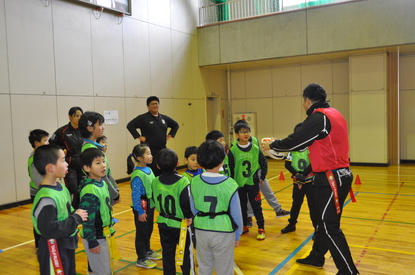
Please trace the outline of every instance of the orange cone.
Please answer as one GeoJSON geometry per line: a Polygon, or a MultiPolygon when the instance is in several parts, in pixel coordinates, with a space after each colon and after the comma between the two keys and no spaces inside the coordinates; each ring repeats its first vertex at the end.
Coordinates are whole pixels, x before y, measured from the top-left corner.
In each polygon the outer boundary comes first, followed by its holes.
{"type": "Polygon", "coordinates": [[[355,185],[361,185],[361,182],[360,177],[358,174],[355,181],[355,185]]]}
{"type": "Polygon", "coordinates": [[[279,180],[285,180],[285,178],[283,172],[281,171],[280,173],[279,180]]]}

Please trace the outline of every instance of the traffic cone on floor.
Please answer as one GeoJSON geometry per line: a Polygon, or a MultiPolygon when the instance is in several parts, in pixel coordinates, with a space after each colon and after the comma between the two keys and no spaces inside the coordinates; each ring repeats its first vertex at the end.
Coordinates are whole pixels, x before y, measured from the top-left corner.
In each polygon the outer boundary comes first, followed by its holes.
{"type": "Polygon", "coordinates": [[[280,173],[279,180],[285,180],[285,178],[283,172],[281,171],[280,173]]]}
{"type": "Polygon", "coordinates": [[[361,185],[361,182],[360,177],[358,174],[355,181],[355,185],[361,185]]]}

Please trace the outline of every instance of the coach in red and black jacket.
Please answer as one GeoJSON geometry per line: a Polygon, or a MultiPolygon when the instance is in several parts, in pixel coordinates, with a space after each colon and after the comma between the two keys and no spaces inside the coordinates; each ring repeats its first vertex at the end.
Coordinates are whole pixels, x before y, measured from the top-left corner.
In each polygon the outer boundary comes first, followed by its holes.
{"type": "Polygon", "coordinates": [[[82,138],[78,129],[78,124],[79,120],[83,113],[83,110],[79,107],[73,107],[69,110],[68,115],[70,122],[56,130],[49,140],[50,144],[54,144],[60,146],[64,151],[66,156],[65,158],[68,165],[68,173],[64,178],[66,187],[67,187],[73,197],[72,206],[73,204],[74,209],[78,209],[79,199],[79,194],[78,187],[81,180],[84,175],[82,171],[79,159],[83,142],[83,138],[82,138]]]}
{"type": "Polygon", "coordinates": [[[298,263],[319,267],[323,266],[325,260],[324,256],[329,249],[338,270],[338,275],[349,274],[359,274],[351,256],[350,250],[345,237],[340,227],[340,221],[343,205],[351,186],[353,176],[349,166],[349,146],[347,126],[345,119],[337,110],[331,107],[326,100],[327,94],[323,87],[318,84],[312,83],[303,90],[303,106],[308,116],[303,123],[295,132],[284,139],[262,144],[264,149],[273,149],[277,151],[296,151],[308,147],[311,165],[315,175],[313,181],[316,195],[314,201],[316,207],[317,227],[316,236],[311,253],[306,258],[297,260],[298,263]]]}

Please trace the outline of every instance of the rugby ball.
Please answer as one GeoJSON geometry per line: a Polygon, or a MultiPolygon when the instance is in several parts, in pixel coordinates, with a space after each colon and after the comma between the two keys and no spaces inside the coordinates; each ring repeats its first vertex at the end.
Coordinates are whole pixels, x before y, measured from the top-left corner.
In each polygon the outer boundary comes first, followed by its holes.
{"type": "MultiPolygon", "coordinates": [[[[285,157],[285,154],[282,152],[278,152],[272,149],[268,150],[262,150],[265,155],[271,157],[272,159],[281,160],[285,157]]],[[[262,138],[261,143],[270,142],[274,141],[274,139],[273,138],[265,137],[266,138],[262,138]]]]}

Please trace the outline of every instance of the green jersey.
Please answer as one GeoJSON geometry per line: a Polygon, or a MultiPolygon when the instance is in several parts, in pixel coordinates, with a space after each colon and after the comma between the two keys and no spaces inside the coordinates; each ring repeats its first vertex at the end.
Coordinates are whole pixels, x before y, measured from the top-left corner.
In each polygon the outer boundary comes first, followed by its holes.
{"type": "Polygon", "coordinates": [[[241,188],[245,185],[254,185],[254,181],[253,176],[260,168],[259,161],[259,147],[252,143],[251,143],[249,151],[245,152],[240,149],[237,145],[231,147],[230,150],[234,156],[235,162],[234,173],[234,179],[238,184],[241,188]]]}
{"type": "MultiPolygon", "coordinates": [[[[81,204],[85,206],[88,210],[88,204],[91,202],[87,200],[83,200],[83,198],[86,194],[90,194],[94,195],[95,200],[98,200],[99,209],[99,215],[95,212],[95,224],[89,224],[88,222],[83,222],[84,225],[81,231],[81,235],[83,238],[88,230],[90,232],[95,230],[95,225],[97,224],[101,224],[103,228],[109,225],[110,229],[110,233],[114,233],[115,231],[112,226],[112,210],[111,201],[108,189],[107,183],[104,181],[97,181],[93,179],[87,178],[81,181],[81,187],[80,194],[81,204]],[[100,221],[96,221],[98,217],[100,217],[100,221]],[[93,226],[94,228],[88,228],[93,226]]],[[[89,218],[93,218],[89,212],[90,215],[89,218]]]]}
{"type": "MultiPolygon", "coordinates": [[[[149,174],[147,174],[144,170],[140,169],[136,169],[132,172],[130,180],[131,183],[135,177],[139,177],[141,180],[146,191],[146,195],[150,202],[150,206],[149,209],[154,208],[154,202],[155,201],[151,200],[152,196],[152,183],[155,177],[154,174],[150,168],[149,170],[149,174]]],[[[133,203],[131,206],[133,207],[133,203]]]]}
{"type": "MultiPolygon", "coordinates": [[[[44,198],[50,198],[55,202],[57,218],[58,221],[62,221],[68,218],[74,211],[73,207],[71,205],[71,201],[70,194],[67,188],[60,183],[58,181],[57,184],[61,186],[61,188],[53,188],[44,187],[39,189],[34,199],[31,215],[32,221],[35,229],[38,234],[41,234],[38,228],[37,223],[37,219],[34,214],[40,200],[44,198]],[[60,189],[60,191],[56,190],[60,189]]],[[[76,235],[77,229],[70,235],[72,236],[76,235]]]]}
{"type": "Polygon", "coordinates": [[[185,218],[180,203],[180,196],[182,192],[189,184],[188,178],[183,177],[175,183],[168,185],[164,184],[159,181],[159,177],[156,177],[152,184],[153,195],[153,199],[155,202],[157,211],[160,213],[157,219],[157,223],[164,223],[170,227],[180,228],[181,222],[185,218]]]}
{"type": "Polygon", "coordinates": [[[192,181],[190,186],[195,208],[200,211],[194,218],[194,224],[195,228],[202,230],[226,232],[231,232],[235,231],[234,223],[230,215],[230,202],[234,193],[238,190],[238,185],[233,179],[229,178],[218,184],[210,184],[206,182],[198,174],[192,181]]]}

